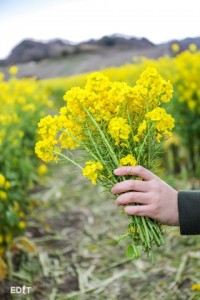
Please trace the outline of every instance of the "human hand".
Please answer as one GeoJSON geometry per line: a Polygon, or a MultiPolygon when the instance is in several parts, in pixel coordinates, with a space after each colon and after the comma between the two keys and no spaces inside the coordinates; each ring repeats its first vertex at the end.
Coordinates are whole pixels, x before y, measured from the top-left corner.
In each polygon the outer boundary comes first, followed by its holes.
{"type": "Polygon", "coordinates": [[[132,175],[141,177],[144,180],[126,180],[115,184],[111,190],[112,194],[120,194],[117,198],[115,203],[118,205],[126,205],[124,209],[127,214],[141,216],[146,216],[161,222],[163,224],[175,226],[179,226],[178,201],[178,192],[154,174],[145,168],[139,165],[133,167],[129,166],[121,167],[115,170],[114,169],[114,174],[118,176],[132,175]],[[136,203],[142,205],[128,205],[136,203]]]}

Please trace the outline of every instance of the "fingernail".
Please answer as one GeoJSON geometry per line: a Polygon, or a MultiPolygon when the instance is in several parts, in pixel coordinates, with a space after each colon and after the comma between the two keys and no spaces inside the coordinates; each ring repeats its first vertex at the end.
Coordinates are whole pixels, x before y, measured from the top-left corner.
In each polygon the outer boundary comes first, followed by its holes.
{"type": "Polygon", "coordinates": [[[115,169],[114,172],[115,175],[119,175],[120,174],[120,170],[119,169],[115,169]]]}

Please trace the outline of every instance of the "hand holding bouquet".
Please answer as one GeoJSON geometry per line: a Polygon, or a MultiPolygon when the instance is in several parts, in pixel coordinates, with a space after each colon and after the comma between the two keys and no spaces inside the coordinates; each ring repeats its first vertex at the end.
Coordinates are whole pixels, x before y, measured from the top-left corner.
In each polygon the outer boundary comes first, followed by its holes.
{"type": "MultiPolygon", "coordinates": [[[[135,177],[131,175],[124,177],[117,177],[112,171],[120,166],[130,166],[141,165],[151,170],[155,170],[162,139],[169,137],[174,126],[174,119],[161,107],[163,102],[169,102],[172,96],[172,87],[169,81],[165,81],[154,68],[147,68],[141,75],[133,88],[122,82],[112,82],[101,73],[93,73],[89,76],[84,89],[75,87],[65,93],[64,99],[67,104],[60,109],[60,115],[48,116],[40,120],[39,125],[39,133],[41,140],[37,142],[35,149],[38,156],[46,162],[53,160],[57,161],[62,157],[81,169],[83,176],[87,177],[93,184],[99,184],[109,191],[114,184],[125,179],[134,179],[135,177]],[[75,148],[83,150],[82,158],[76,160],[73,159],[72,152],[75,148]],[[85,164],[84,168],[82,160],[85,164]]],[[[127,232],[120,238],[123,239],[127,238],[131,241],[127,248],[127,255],[131,258],[135,258],[139,257],[142,251],[152,254],[154,245],[159,246],[163,244],[163,230],[161,224],[147,217],[137,216],[131,216],[127,232]]],[[[135,178],[142,180],[142,178],[135,178]]]]}

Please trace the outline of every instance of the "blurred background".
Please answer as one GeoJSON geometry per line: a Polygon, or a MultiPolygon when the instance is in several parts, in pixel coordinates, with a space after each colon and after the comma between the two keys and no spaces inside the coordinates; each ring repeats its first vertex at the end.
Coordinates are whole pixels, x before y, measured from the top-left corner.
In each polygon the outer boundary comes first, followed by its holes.
{"type": "Polygon", "coordinates": [[[200,236],[181,237],[178,228],[166,228],[166,245],[156,250],[156,262],[154,266],[145,256],[138,260],[129,261],[125,254],[125,245],[118,245],[118,236],[124,233],[128,224],[127,219],[113,203],[113,199],[98,187],[92,185],[73,167],[63,162],[47,165],[38,160],[34,152],[34,147],[37,140],[37,124],[44,115],[57,113],[60,107],[64,105],[63,96],[67,90],[74,86],[83,87],[90,72],[99,70],[112,80],[124,81],[133,86],[143,70],[148,66],[156,68],[162,77],[171,81],[174,89],[173,99],[166,108],[175,119],[175,128],[172,136],[163,144],[158,175],[169,184],[178,190],[185,189],[200,189],[200,23],[197,0],[179,2],[169,1],[93,0],[34,0],[9,0],[0,2],[0,136],[0,299],[20,299],[21,295],[11,294],[11,287],[28,286],[32,289],[25,299],[107,299],[111,300],[132,299],[200,299],[200,236]]]}

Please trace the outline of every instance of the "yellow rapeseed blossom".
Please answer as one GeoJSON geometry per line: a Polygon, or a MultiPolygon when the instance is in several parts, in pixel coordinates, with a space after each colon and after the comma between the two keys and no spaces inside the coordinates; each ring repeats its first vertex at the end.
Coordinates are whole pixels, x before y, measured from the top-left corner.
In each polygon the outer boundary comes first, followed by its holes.
{"type": "Polygon", "coordinates": [[[189,47],[188,47],[191,52],[193,52],[197,51],[197,45],[194,43],[189,44],[189,47]]]}
{"type": "Polygon", "coordinates": [[[48,170],[47,166],[45,164],[41,164],[38,168],[38,174],[41,176],[46,174],[48,170]]]}
{"type": "Polygon", "coordinates": [[[0,173],[0,188],[2,185],[3,187],[6,181],[4,175],[0,173]]]}
{"type": "Polygon", "coordinates": [[[200,291],[200,283],[193,283],[191,287],[191,290],[194,291],[200,291]]]}
{"type": "Polygon", "coordinates": [[[160,141],[163,136],[167,136],[167,137],[171,136],[171,130],[173,129],[174,125],[174,120],[171,115],[166,113],[165,109],[158,107],[151,111],[146,114],[147,119],[148,119],[155,122],[155,123],[154,127],[157,132],[157,139],[159,143],[160,141]]]}
{"type": "Polygon", "coordinates": [[[171,46],[172,51],[175,53],[179,52],[180,51],[180,47],[178,43],[173,43],[171,46]]]}
{"type": "Polygon", "coordinates": [[[30,111],[34,112],[36,109],[35,105],[32,103],[27,104],[22,106],[22,111],[27,112],[25,111],[30,111]]]}
{"type": "Polygon", "coordinates": [[[35,152],[38,156],[40,158],[44,161],[47,162],[51,162],[49,161],[53,160],[57,161],[58,159],[58,158],[57,154],[52,153],[55,152],[53,151],[60,152],[60,148],[52,146],[51,142],[48,142],[48,140],[43,140],[38,142],[37,141],[35,148],[35,152]]]}
{"type": "Polygon", "coordinates": [[[26,223],[24,221],[20,221],[18,225],[19,228],[21,229],[25,229],[26,227],[26,223]]]}
{"type": "Polygon", "coordinates": [[[137,160],[136,159],[133,155],[129,154],[128,155],[120,159],[119,164],[120,162],[120,166],[127,166],[127,165],[131,166],[135,166],[137,164],[137,160]]]}
{"type": "Polygon", "coordinates": [[[11,66],[9,69],[9,73],[12,75],[16,75],[18,72],[18,67],[16,66],[11,66]]]}
{"type": "Polygon", "coordinates": [[[8,196],[6,192],[1,190],[0,191],[0,200],[7,200],[8,196]]]}
{"type": "Polygon", "coordinates": [[[5,184],[5,188],[6,190],[10,189],[11,185],[12,184],[8,181],[6,181],[5,184]]]}
{"type": "Polygon", "coordinates": [[[46,139],[50,145],[54,145],[57,143],[56,136],[58,129],[57,120],[58,122],[58,116],[51,117],[53,116],[49,115],[46,117],[42,118],[38,124],[38,128],[39,128],[38,132],[44,140],[46,139]]]}
{"type": "Polygon", "coordinates": [[[147,121],[145,120],[143,120],[141,124],[140,124],[138,128],[137,135],[135,135],[133,139],[135,140],[133,141],[139,142],[139,137],[141,137],[145,132],[147,128],[147,121]]]}
{"type": "Polygon", "coordinates": [[[111,119],[108,126],[108,130],[110,134],[115,141],[115,144],[118,145],[119,145],[120,141],[125,140],[127,140],[131,131],[131,128],[129,124],[127,124],[127,120],[123,118],[119,117],[116,117],[111,119]]]}
{"type": "Polygon", "coordinates": [[[82,171],[83,176],[87,177],[90,181],[91,179],[92,184],[96,184],[99,173],[99,171],[102,171],[103,169],[103,165],[99,162],[89,161],[85,163],[86,165],[86,166],[82,171]]]}
{"type": "Polygon", "coordinates": [[[173,90],[172,86],[170,82],[163,79],[157,71],[153,68],[147,68],[141,75],[139,79],[137,80],[136,84],[133,88],[133,92],[134,102],[140,109],[141,114],[142,113],[152,109],[160,105],[162,101],[163,102],[169,102],[172,96],[173,90]]]}

